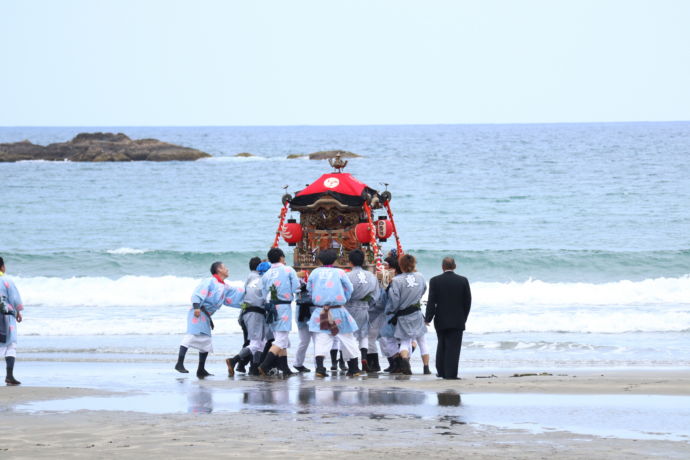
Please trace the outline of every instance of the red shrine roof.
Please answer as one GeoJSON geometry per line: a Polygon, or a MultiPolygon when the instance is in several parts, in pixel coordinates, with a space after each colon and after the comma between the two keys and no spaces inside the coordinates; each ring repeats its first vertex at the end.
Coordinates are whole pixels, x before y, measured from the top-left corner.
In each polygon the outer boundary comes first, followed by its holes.
{"type": "Polygon", "coordinates": [[[297,193],[290,203],[294,206],[307,206],[312,204],[324,196],[330,196],[342,203],[349,206],[360,206],[365,202],[367,195],[376,196],[378,192],[355,178],[348,173],[329,173],[323,175],[313,183],[297,193]]]}

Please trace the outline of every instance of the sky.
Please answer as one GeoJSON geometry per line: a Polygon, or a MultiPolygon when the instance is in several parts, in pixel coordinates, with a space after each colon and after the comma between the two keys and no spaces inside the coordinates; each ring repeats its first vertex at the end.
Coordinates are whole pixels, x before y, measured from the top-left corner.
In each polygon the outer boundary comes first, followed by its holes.
{"type": "Polygon", "coordinates": [[[690,1],[682,0],[536,0],[418,1],[396,0],[265,0],[245,1],[113,0],[0,0],[0,126],[211,126],[526,123],[690,120],[690,1]]]}

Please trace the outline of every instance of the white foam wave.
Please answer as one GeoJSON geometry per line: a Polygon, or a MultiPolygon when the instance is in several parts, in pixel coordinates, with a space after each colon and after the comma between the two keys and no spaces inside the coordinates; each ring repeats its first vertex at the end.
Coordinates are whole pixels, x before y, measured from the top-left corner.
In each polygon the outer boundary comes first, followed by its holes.
{"type": "Polygon", "coordinates": [[[143,254],[150,251],[142,249],[137,249],[125,247],[120,248],[106,251],[107,253],[115,255],[132,255],[143,254]]]}
{"type": "MultiPolygon", "coordinates": [[[[33,305],[55,307],[87,306],[94,307],[109,307],[132,306],[150,307],[155,306],[188,305],[192,293],[201,279],[171,276],[154,277],[138,276],[125,276],[114,280],[103,277],[75,277],[67,279],[48,277],[22,278],[14,278],[25,305],[29,306],[33,305]]],[[[242,286],[242,281],[233,281],[228,284],[242,286]]]]}
{"type": "Polygon", "coordinates": [[[640,305],[657,304],[690,304],[690,274],[677,278],[657,278],[635,282],[626,280],[599,284],[589,283],[549,283],[537,280],[530,280],[521,283],[515,282],[504,283],[488,282],[476,282],[471,285],[473,298],[482,305],[497,307],[536,306],[562,307],[585,306],[640,305]]]}
{"type": "MultiPolygon", "coordinates": [[[[473,305],[467,328],[470,333],[525,332],[620,333],[633,331],[656,332],[677,332],[690,331],[690,275],[677,278],[657,278],[638,282],[624,281],[599,284],[577,283],[548,283],[532,280],[522,283],[473,283],[473,305]]],[[[192,292],[201,279],[187,277],[165,276],[160,277],[126,276],[115,280],[101,277],[61,278],[14,278],[24,300],[27,321],[21,325],[22,334],[55,335],[114,334],[178,334],[185,331],[184,320],[192,292]]],[[[220,333],[237,331],[236,315],[223,309],[216,322],[220,333]]],[[[238,287],[243,281],[231,281],[238,287]]]]}

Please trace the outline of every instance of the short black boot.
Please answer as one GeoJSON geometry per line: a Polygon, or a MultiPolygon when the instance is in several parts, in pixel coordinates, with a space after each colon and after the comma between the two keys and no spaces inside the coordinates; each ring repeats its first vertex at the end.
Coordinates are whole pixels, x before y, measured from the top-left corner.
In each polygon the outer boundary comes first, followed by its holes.
{"type": "Polygon", "coordinates": [[[182,373],[186,373],[190,372],[184,367],[184,361],[188,348],[183,346],[180,346],[178,354],[178,360],[174,368],[179,372],[182,373]]]}
{"type": "MultiPolygon", "coordinates": [[[[235,366],[243,362],[248,362],[252,358],[252,354],[249,348],[245,347],[235,356],[231,358],[226,359],[226,364],[228,368],[228,376],[233,377],[235,373],[235,366]]],[[[244,364],[241,372],[245,373],[244,364]]],[[[239,365],[237,371],[240,372],[239,365]]]]}
{"type": "Polygon", "coordinates": [[[399,374],[402,372],[401,367],[401,363],[402,359],[398,356],[394,356],[393,361],[392,368],[389,373],[392,374],[399,374]]]}
{"type": "Polygon", "coordinates": [[[303,365],[301,366],[295,366],[295,368],[298,372],[303,373],[307,373],[311,372],[311,369],[307,368],[303,365]]]}
{"type": "Polygon", "coordinates": [[[430,375],[431,373],[429,366],[430,365],[424,365],[423,375],[430,375]]]}
{"type": "Polygon", "coordinates": [[[346,371],[348,369],[346,364],[343,358],[342,351],[340,351],[339,354],[340,356],[338,360],[338,363],[340,370],[346,371]]]}
{"type": "Polygon", "coordinates": [[[199,355],[199,362],[197,372],[196,374],[199,379],[203,379],[206,377],[214,375],[205,370],[205,363],[208,356],[208,352],[200,352],[199,355]]]}
{"type": "Polygon", "coordinates": [[[241,357],[241,359],[238,364],[236,368],[236,372],[241,373],[246,373],[246,365],[250,363],[252,359],[252,355],[250,351],[246,357],[241,357]]]}
{"type": "Polygon", "coordinates": [[[377,372],[381,371],[381,369],[378,360],[378,354],[376,353],[369,353],[371,354],[367,354],[367,359],[368,371],[371,372],[377,372]]]}
{"type": "Polygon", "coordinates": [[[5,358],[6,362],[6,373],[7,371],[5,382],[8,386],[14,386],[19,385],[22,383],[15,379],[13,375],[13,370],[15,361],[15,357],[11,356],[5,358]]]}
{"type": "Polygon", "coordinates": [[[283,375],[286,377],[297,375],[297,373],[292,371],[289,366],[287,359],[287,356],[281,356],[279,357],[278,358],[278,367],[281,372],[283,372],[283,375]]]}
{"type": "Polygon", "coordinates": [[[228,375],[229,377],[233,377],[235,373],[235,366],[241,359],[239,355],[235,356],[231,358],[227,358],[225,361],[228,369],[228,375]]]}
{"type": "Polygon", "coordinates": [[[403,375],[412,375],[412,373],[410,363],[410,359],[408,358],[399,358],[400,362],[400,370],[403,375]]]}
{"type": "Polygon", "coordinates": [[[249,375],[252,376],[259,376],[260,374],[258,369],[261,362],[260,359],[262,353],[260,352],[255,352],[253,356],[252,361],[250,364],[249,375]]]}
{"type": "Polygon", "coordinates": [[[269,375],[270,369],[273,367],[274,363],[278,357],[272,352],[268,352],[264,361],[259,365],[258,370],[260,375],[265,376],[269,375]]]}
{"type": "Polygon", "coordinates": [[[338,360],[338,350],[332,350],[334,349],[330,350],[331,364],[332,362],[330,370],[333,371],[337,371],[338,367],[337,368],[338,360]]]}
{"type": "Polygon", "coordinates": [[[367,350],[366,348],[362,348],[360,349],[361,355],[362,371],[364,372],[368,372],[369,370],[367,350]]]}
{"type": "Polygon", "coordinates": [[[353,358],[348,361],[348,370],[346,375],[349,377],[356,377],[362,374],[358,366],[358,360],[357,358],[353,358]]]}
{"type": "Polygon", "coordinates": [[[326,377],[328,372],[324,365],[323,360],[324,362],[324,357],[322,356],[316,356],[315,358],[316,364],[316,368],[315,373],[317,377],[326,377]]]}
{"type": "Polygon", "coordinates": [[[274,340],[273,339],[266,342],[264,349],[261,353],[260,362],[261,363],[265,360],[274,340]]]}
{"type": "Polygon", "coordinates": [[[385,372],[389,373],[393,370],[394,366],[394,359],[390,357],[387,357],[388,363],[389,361],[389,366],[385,369],[382,371],[385,372]]]}

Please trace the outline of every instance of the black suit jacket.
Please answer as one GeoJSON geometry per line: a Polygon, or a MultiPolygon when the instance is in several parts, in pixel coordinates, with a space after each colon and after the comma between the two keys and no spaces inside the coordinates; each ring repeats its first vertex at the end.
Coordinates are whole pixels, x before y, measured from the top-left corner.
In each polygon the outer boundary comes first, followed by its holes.
{"type": "Polygon", "coordinates": [[[451,271],[447,271],[442,274],[431,278],[429,285],[429,293],[425,317],[425,321],[429,323],[434,320],[435,330],[454,329],[465,330],[465,326],[471,307],[471,293],[469,283],[466,277],[458,275],[451,271]]]}

